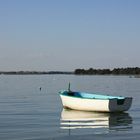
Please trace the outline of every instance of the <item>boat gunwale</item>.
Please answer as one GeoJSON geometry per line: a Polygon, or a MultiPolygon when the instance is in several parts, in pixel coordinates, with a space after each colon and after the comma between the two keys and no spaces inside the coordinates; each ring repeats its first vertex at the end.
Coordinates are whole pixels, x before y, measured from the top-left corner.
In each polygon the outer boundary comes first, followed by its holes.
{"type": "MultiPolygon", "coordinates": [[[[133,97],[129,97],[117,96],[113,96],[115,97],[108,95],[103,95],[104,96],[108,96],[108,98],[101,98],[95,97],[91,98],[85,97],[76,96],[68,95],[64,94],[64,92],[69,92],[66,90],[62,91],[59,92],[60,95],[69,97],[74,98],[84,99],[95,100],[123,100],[127,98],[131,98],[133,97]],[[109,96],[112,97],[114,98],[109,98],[109,96]],[[119,99],[120,98],[122,99],[119,99]]],[[[79,92],[72,91],[72,93],[82,93],[87,94],[91,94],[93,93],[89,93],[79,92]]],[[[95,94],[96,95],[97,95],[99,94],[95,94]]],[[[101,95],[102,96],[101,94],[98,95],[101,95]]],[[[93,95],[94,95],[94,94],[93,94],[93,95]]]]}

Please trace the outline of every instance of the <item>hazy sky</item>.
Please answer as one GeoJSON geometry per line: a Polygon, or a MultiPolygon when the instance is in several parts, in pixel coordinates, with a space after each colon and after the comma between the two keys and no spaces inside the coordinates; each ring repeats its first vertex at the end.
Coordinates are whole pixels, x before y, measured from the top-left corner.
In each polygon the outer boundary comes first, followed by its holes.
{"type": "Polygon", "coordinates": [[[12,70],[39,70],[43,71],[54,70],[64,70],[69,71],[79,68],[83,68],[87,69],[91,67],[94,68],[103,68],[126,67],[140,67],[140,0],[0,0],[0,71],[5,70],[7,71],[12,70]]]}

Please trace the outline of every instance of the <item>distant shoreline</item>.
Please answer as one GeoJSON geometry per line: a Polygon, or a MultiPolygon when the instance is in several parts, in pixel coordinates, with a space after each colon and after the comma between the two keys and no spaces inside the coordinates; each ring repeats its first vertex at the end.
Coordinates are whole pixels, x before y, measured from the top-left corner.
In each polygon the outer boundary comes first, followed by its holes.
{"type": "Polygon", "coordinates": [[[52,74],[74,74],[74,72],[70,72],[56,71],[47,71],[49,72],[42,71],[44,72],[40,71],[1,71],[0,74],[7,75],[45,75],[49,74],[47,75],[52,74]]]}
{"type": "Polygon", "coordinates": [[[130,75],[128,76],[135,75],[140,75],[140,68],[138,67],[129,67],[127,68],[114,68],[113,70],[107,69],[95,69],[91,68],[87,69],[76,69],[73,71],[0,71],[1,76],[2,74],[7,75],[49,75],[58,74],[73,75],[130,75]]]}
{"type": "Polygon", "coordinates": [[[79,75],[140,75],[140,68],[138,67],[129,67],[125,68],[115,68],[111,70],[109,69],[95,69],[91,68],[87,69],[76,69],[74,72],[74,74],[79,75]]]}

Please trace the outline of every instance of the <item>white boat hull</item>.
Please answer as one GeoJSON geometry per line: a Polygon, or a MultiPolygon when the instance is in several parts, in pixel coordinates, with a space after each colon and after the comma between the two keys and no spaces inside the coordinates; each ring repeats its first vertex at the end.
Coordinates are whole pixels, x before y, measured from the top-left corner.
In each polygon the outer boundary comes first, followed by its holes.
{"type": "Polygon", "coordinates": [[[108,99],[104,100],[100,99],[94,99],[78,98],[70,96],[66,96],[61,94],[60,95],[62,102],[64,108],[68,108],[78,110],[89,111],[106,112],[118,112],[127,111],[130,107],[132,102],[132,98],[131,97],[127,97],[124,99],[124,103],[120,105],[117,103],[117,99],[108,99]]]}

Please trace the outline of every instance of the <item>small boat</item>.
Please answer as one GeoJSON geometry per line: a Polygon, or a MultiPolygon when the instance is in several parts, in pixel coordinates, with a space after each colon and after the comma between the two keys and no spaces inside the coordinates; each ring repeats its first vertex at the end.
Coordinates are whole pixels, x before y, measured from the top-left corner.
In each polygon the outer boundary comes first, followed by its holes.
{"type": "Polygon", "coordinates": [[[81,92],[73,91],[70,90],[70,88],[67,90],[61,90],[59,93],[60,96],[62,101],[63,107],[66,108],[77,110],[89,111],[104,112],[122,112],[126,111],[131,107],[132,101],[132,97],[131,97],[113,96],[97,94],[81,92]]]}

